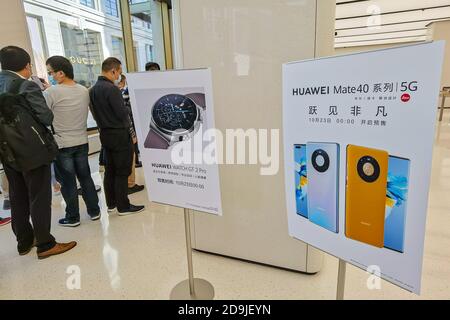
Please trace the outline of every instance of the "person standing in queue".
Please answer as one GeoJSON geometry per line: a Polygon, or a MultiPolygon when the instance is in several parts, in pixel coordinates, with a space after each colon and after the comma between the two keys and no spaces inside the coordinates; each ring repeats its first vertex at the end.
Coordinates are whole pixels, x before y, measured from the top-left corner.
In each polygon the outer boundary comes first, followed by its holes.
{"type": "Polygon", "coordinates": [[[133,157],[132,149],[133,147],[132,138],[130,134],[130,123],[129,112],[126,107],[120,90],[117,85],[120,81],[122,72],[122,66],[120,60],[111,56],[102,63],[102,73],[95,85],[91,88],[90,93],[91,111],[98,125],[100,133],[100,139],[105,152],[106,158],[104,180],[104,189],[109,213],[117,209],[119,216],[127,215],[143,211],[145,207],[142,205],[131,205],[128,196],[128,177],[131,173],[133,157]]]}
{"type": "Polygon", "coordinates": [[[90,100],[88,90],[74,81],[74,72],[72,64],[67,58],[60,56],[51,56],[46,62],[49,77],[57,83],[46,90],[44,94],[48,106],[52,111],[54,115],[53,125],[55,133],[54,135],[59,147],[59,152],[55,161],[55,176],[61,186],[61,192],[66,204],[66,217],[59,220],[59,225],[67,227],[75,227],[80,225],[80,211],[78,198],[77,179],[80,183],[83,199],[86,204],[88,214],[92,221],[100,219],[99,200],[91,174],[88,157],[89,150],[87,128],[88,109],[90,100]]]}
{"type": "Polygon", "coordinates": [[[57,243],[51,232],[51,173],[50,162],[56,147],[47,135],[49,131],[43,129],[52,124],[54,115],[47,105],[41,89],[35,82],[27,80],[32,76],[31,56],[23,49],[15,46],[8,46],[0,49],[0,62],[2,71],[0,73],[0,104],[2,108],[2,116],[6,116],[5,112],[14,110],[14,116],[20,115],[20,125],[6,125],[4,117],[0,125],[2,133],[2,143],[8,147],[1,150],[1,159],[9,184],[9,192],[11,208],[12,227],[17,240],[17,249],[20,256],[27,255],[36,245],[38,258],[43,259],[69,251],[76,246],[78,242],[57,243]],[[20,145],[16,142],[22,137],[27,137],[20,145]],[[30,156],[30,150],[37,152],[30,156]],[[30,131],[35,136],[29,135],[30,131]],[[13,134],[8,136],[8,132],[13,134]]]}
{"type": "Polygon", "coordinates": [[[133,148],[132,152],[133,154],[132,171],[128,179],[128,194],[136,193],[142,191],[145,187],[136,183],[136,175],[135,168],[137,167],[136,162],[138,154],[136,150],[138,150],[137,145],[137,137],[134,123],[130,101],[129,93],[126,80],[126,76],[122,74],[121,80],[118,87],[121,90],[125,105],[127,108],[129,113],[131,126],[130,127],[130,134],[132,138],[133,144],[133,148]]]}

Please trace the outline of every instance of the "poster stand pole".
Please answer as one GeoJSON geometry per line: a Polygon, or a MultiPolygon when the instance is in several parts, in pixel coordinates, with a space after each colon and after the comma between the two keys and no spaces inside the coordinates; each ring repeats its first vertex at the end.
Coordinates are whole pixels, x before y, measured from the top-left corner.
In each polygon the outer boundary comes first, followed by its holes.
{"type": "Polygon", "coordinates": [[[337,281],[337,287],[336,300],[344,300],[345,285],[346,267],[346,263],[344,260],[340,259],[339,260],[338,274],[337,281]]]}
{"type": "Polygon", "coordinates": [[[185,229],[186,241],[187,257],[188,267],[188,274],[189,278],[181,282],[174,287],[171,292],[170,297],[171,300],[212,300],[214,297],[214,289],[212,285],[207,281],[203,279],[195,278],[194,277],[192,255],[192,244],[190,218],[190,214],[189,209],[184,208],[184,213],[185,229]]]}

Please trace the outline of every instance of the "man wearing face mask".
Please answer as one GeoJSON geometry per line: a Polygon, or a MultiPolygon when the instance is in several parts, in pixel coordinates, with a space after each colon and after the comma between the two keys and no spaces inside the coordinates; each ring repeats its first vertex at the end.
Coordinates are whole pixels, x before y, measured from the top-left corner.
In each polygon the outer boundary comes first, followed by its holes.
{"type": "Polygon", "coordinates": [[[72,64],[67,58],[60,56],[52,56],[46,62],[50,82],[56,79],[57,83],[43,93],[47,104],[54,114],[53,124],[55,133],[55,138],[59,147],[59,153],[56,158],[55,165],[56,178],[61,185],[61,192],[66,204],[66,217],[58,221],[61,226],[74,227],[80,225],[80,218],[76,178],[80,182],[83,200],[86,204],[88,214],[93,221],[100,218],[99,200],[91,174],[88,159],[88,148],[87,122],[90,97],[87,89],[74,81],[74,72],[72,64]]]}
{"type": "Polygon", "coordinates": [[[56,86],[58,83],[56,79],[55,79],[53,74],[49,74],[48,76],[49,84],[51,84],[44,89],[48,89],[51,86],[56,86]]]}
{"type": "Polygon", "coordinates": [[[129,112],[126,107],[120,90],[118,86],[121,78],[122,70],[121,62],[117,58],[109,57],[102,64],[102,74],[98,79],[97,83],[91,88],[90,93],[91,111],[97,123],[100,133],[100,139],[105,152],[106,163],[105,163],[104,186],[105,195],[109,213],[117,210],[119,215],[127,215],[139,212],[144,210],[144,206],[130,204],[128,197],[128,177],[131,173],[133,157],[132,151],[133,145],[129,129],[131,124],[130,123],[129,112]]]}
{"type": "MultiPolygon", "coordinates": [[[[42,259],[68,251],[76,246],[76,242],[62,243],[56,243],[55,238],[50,234],[51,224],[51,176],[50,161],[45,154],[34,154],[34,158],[30,157],[21,158],[24,149],[35,149],[40,142],[45,145],[50,146],[40,132],[34,126],[30,128],[36,133],[37,137],[28,136],[30,145],[22,145],[21,153],[12,153],[2,148],[1,155],[9,185],[12,221],[12,227],[18,242],[17,248],[20,255],[27,255],[36,244],[38,258],[42,259]],[[29,165],[33,160],[33,166],[28,167],[23,165],[27,160],[29,165]],[[36,142],[38,137],[40,141],[36,142]]],[[[30,124],[24,116],[25,112],[21,112],[25,107],[33,113],[36,126],[51,126],[53,119],[53,114],[47,105],[41,90],[35,82],[27,80],[32,76],[31,58],[29,54],[21,48],[13,46],[8,46],[0,50],[0,62],[2,70],[0,74],[0,93],[5,104],[9,101],[16,101],[12,106],[22,117],[23,128],[30,124]]],[[[1,136],[2,144],[8,145],[8,135],[1,136]]],[[[9,148],[18,151],[20,146],[10,144],[9,148]]],[[[2,132],[9,133],[2,120],[2,132]]],[[[19,128],[19,126],[8,126],[12,128],[19,128]]]]}

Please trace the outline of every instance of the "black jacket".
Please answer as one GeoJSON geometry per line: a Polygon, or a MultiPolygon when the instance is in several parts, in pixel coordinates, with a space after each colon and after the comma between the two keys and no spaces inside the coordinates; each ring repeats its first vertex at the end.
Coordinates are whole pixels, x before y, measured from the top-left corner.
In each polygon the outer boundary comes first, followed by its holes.
{"type": "MultiPolygon", "coordinates": [[[[43,95],[41,90],[37,84],[32,81],[24,81],[20,88],[19,93],[24,95],[29,105],[37,117],[45,126],[51,126],[54,117],[52,111],[48,107],[45,99],[43,95]]],[[[5,70],[0,72],[0,93],[8,92],[12,82],[17,79],[20,79],[20,76],[10,71],[5,70]]]]}
{"type": "Polygon", "coordinates": [[[100,129],[129,129],[130,125],[129,112],[125,105],[120,89],[114,85],[115,84],[106,78],[107,77],[100,76],[97,82],[90,90],[91,111],[95,120],[96,120],[97,124],[100,129]]]}

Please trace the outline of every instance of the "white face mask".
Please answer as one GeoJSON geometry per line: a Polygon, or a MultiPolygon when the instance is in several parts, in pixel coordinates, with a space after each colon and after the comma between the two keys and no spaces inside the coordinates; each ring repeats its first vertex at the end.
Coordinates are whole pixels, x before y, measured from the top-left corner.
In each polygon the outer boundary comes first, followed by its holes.
{"type": "Polygon", "coordinates": [[[117,86],[120,84],[122,77],[120,74],[119,77],[117,80],[114,80],[114,85],[117,86]]]}

